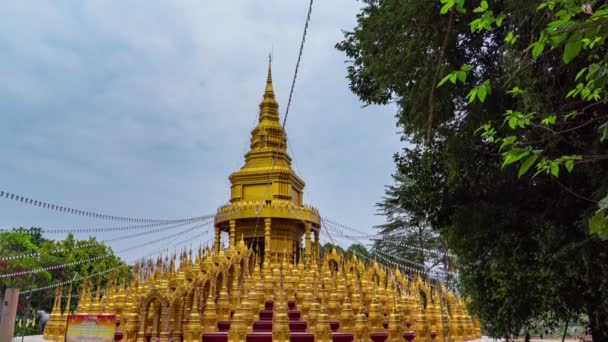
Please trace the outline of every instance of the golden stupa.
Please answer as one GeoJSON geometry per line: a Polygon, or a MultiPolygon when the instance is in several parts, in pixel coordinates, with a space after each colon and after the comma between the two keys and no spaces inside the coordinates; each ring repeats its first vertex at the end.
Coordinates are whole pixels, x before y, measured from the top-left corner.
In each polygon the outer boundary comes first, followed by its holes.
{"type": "MultiPolygon", "coordinates": [[[[213,248],[191,251],[134,264],[131,281],[123,280],[120,285],[116,275],[110,274],[105,294],[101,296],[99,280],[95,292],[93,281],[85,280],[79,298],[76,315],[117,315],[116,340],[130,342],[177,341],[192,342],[288,342],[410,341],[462,341],[480,338],[479,322],[468,314],[463,301],[443,287],[432,286],[419,276],[407,275],[368,260],[359,260],[355,255],[349,258],[335,251],[320,256],[319,230],[320,220],[318,210],[302,204],[304,183],[291,169],[291,159],[286,151],[286,135],[280,123],[269,66],[264,96],[260,105],[259,122],[252,132],[250,151],[245,154],[245,165],[231,175],[230,203],[218,209],[215,219],[215,235],[213,248]],[[229,247],[225,249],[219,240],[222,230],[229,233],[229,247]]],[[[68,310],[61,311],[61,289],[57,289],[51,316],[42,336],[47,340],[64,341],[68,310]]]]}

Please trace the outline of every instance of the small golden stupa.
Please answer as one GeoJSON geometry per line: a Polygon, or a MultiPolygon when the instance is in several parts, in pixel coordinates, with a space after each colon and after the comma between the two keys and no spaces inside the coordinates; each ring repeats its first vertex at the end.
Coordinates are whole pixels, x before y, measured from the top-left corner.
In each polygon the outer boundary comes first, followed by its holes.
{"type": "MultiPolygon", "coordinates": [[[[245,154],[245,165],[231,175],[230,203],[219,208],[215,220],[215,234],[213,248],[187,252],[136,263],[129,281],[110,274],[105,294],[101,296],[99,280],[94,292],[92,280],[85,280],[79,298],[76,315],[117,315],[116,340],[131,342],[201,342],[344,342],[357,341],[392,342],[409,340],[420,341],[462,341],[481,338],[478,320],[467,313],[464,302],[442,286],[431,285],[417,276],[404,274],[398,269],[392,270],[373,261],[358,259],[355,255],[348,257],[333,250],[321,256],[319,239],[320,219],[317,209],[302,204],[304,183],[291,168],[291,159],[286,151],[286,135],[279,121],[278,108],[272,85],[270,64],[265,91],[260,107],[259,122],[252,132],[250,151],[245,154]],[[229,233],[229,247],[225,249],[219,240],[222,230],[229,233]]],[[[58,288],[50,318],[44,330],[44,340],[64,341],[68,312],[60,310],[62,290],[58,288]]]]}

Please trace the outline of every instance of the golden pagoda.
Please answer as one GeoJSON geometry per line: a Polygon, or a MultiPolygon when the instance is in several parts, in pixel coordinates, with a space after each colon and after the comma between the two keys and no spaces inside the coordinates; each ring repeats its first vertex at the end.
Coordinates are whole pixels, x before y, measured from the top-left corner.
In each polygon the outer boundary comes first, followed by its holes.
{"type": "Polygon", "coordinates": [[[290,261],[299,260],[302,249],[302,238],[305,237],[305,255],[310,261],[312,254],[311,232],[314,234],[315,255],[318,255],[320,218],[318,212],[314,207],[303,205],[303,190],[306,183],[291,169],[291,158],[286,151],[287,143],[286,134],[280,122],[278,107],[273,88],[271,68],[269,62],[265,91],[260,105],[258,123],[251,133],[250,149],[245,155],[245,163],[243,167],[230,175],[230,203],[220,208],[215,219],[215,230],[214,251],[218,254],[220,246],[220,233],[224,231],[228,232],[230,249],[234,249],[238,238],[243,236],[246,244],[260,254],[263,259],[277,261],[285,253],[290,261]]]}
{"type": "MultiPolygon", "coordinates": [[[[291,168],[291,159],[286,151],[286,135],[279,121],[278,106],[273,90],[270,64],[265,90],[260,107],[258,124],[251,133],[250,151],[246,153],[244,167],[230,175],[230,203],[219,208],[215,220],[214,248],[200,248],[150,260],[137,262],[134,266],[130,279],[119,284],[117,274],[110,274],[105,293],[102,298],[99,283],[93,292],[93,279],[84,282],[76,311],[78,315],[115,315],[117,320],[116,340],[131,342],[287,342],[362,342],[403,341],[413,336],[415,341],[432,342],[437,335],[439,341],[462,341],[480,338],[479,322],[466,311],[465,303],[453,293],[428,282],[419,276],[402,274],[399,269],[390,269],[371,260],[359,260],[356,256],[348,257],[334,250],[321,255],[319,245],[320,216],[317,210],[303,204],[304,183],[291,168]],[[226,250],[220,240],[221,231],[229,232],[229,244],[226,250]]],[[[61,310],[62,291],[58,288],[50,320],[44,331],[44,339],[59,341],[64,337],[68,315],[61,310]]]]}

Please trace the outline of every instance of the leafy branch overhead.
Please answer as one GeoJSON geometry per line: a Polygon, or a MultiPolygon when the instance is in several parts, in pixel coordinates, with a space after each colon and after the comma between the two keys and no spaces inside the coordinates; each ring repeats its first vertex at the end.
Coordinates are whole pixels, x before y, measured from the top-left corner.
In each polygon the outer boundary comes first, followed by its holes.
{"type": "MultiPolygon", "coordinates": [[[[608,85],[608,59],[605,52],[608,35],[608,4],[603,4],[594,10],[590,4],[580,5],[577,1],[565,0],[547,0],[537,6],[536,10],[551,18],[540,32],[532,36],[532,40],[527,46],[518,42],[521,35],[509,29],[515,26],[504,14],[494,14],[487,1],[482,0],[472,12],[481,15],[470,22],[471,32],[496,31],[503,35],[506,48],[519,50],[520,60],[518,68],[511,77],[499,81],[498,88],[508,89],[509,84],[518,83],[517,73],[526,68],[532,68],[541,63],[543,59],[552,59],[556,53],[561,54],[564,69],[576,58],[584,59],[588,65],[578,70],[573,80],[566,80],[563,85],[572,84],[571,88],[563,90],[563,97],[570,102],[563,105],[561,110],[554,112],[528,112],[524,109],[533,100],[523,84],[514,85],[503,93],[516,99],[513,103],[521,105],[522,109],[506,109],[503,122],[490,121],[482,125],[477,131],[484,140],[498,146],[503,159],[502,167],[518,164],[518,178],[535,169],[533,177],[543,173],[558,178],[562,169],[571,174],[577,164],[602,161],[608,158],[608,154],[599,152],[595,154],[580,148],[566,155],[556,154],[551,147],[565,136],[575,134],[589,126],[595,126],[600,147],[606,150],[605,142],[608,138],[608,114],[606,110],[608,85]]],[[[590,220],[589,232],[604,238],[608,235],[608,224],[605,217],[606,207],[600,207],[590,220]]],[[[483,104],[490,93],[490,80],[484,80],[469,90],[466,100],[470,104],[477,102],[483,104]]],[[[464,86],[469,72],[476,67],[466,64],[459,70],[448,73],[436,86],[441,87],[448,81],[456,85],[459,80],[464,86]]],[[[444,6],[449,4],[442,0],[444,6]]]]}

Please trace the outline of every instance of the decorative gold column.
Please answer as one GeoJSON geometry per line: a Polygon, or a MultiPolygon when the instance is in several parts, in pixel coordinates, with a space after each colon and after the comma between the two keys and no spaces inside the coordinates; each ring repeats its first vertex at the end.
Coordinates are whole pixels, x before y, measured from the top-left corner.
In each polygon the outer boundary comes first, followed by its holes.
{"type": "Polygon", "coordinates": [[[314,259],[318,261],[320,257],[320,247],[319,236],[319,232],[320,231],[316,230],[314,232],[314,249],[315,247],[314,259]]]}
{"type": "Polygon", "coordinates": [[[230,220],[229,223],[230,229],[229,233],[230,235],[229,239],[230,246],[228,247],[232,250],[236,249],[236,220],[230,220]]]}
{"type": "Polygon", "coordinates": [[[219,226],[215,226],[214,229],[215,229],[214,242],[214,253],[217,255],[219,253],[220,243],[220,230],[219,226]]]}
{"type": "Polygon", "coordinates": [[[306,224],[305,229],[305,248],[306,264],[310,263],[311,253],[311,228],[310,224],[306,224]]]}
{"type": "Polygon", "coordinates": [[[271,218],[266,218],[264,219],[265,229],[265,244],[264,249],[265,259],[269,261],[271,251],[270,252],[271,238],[271,218]]]}

